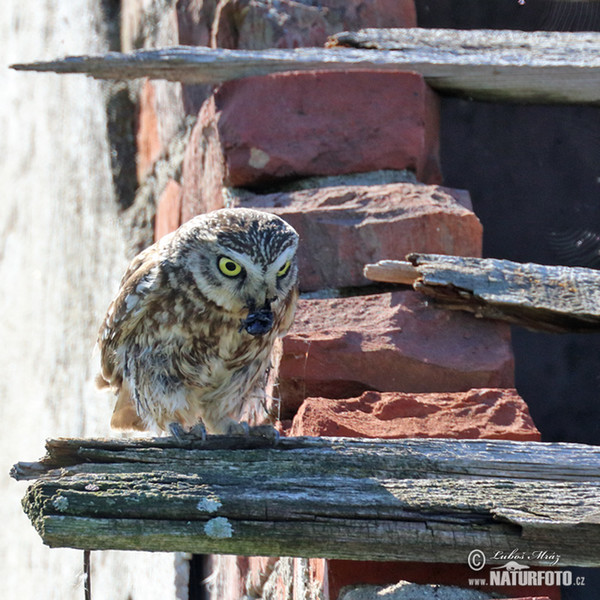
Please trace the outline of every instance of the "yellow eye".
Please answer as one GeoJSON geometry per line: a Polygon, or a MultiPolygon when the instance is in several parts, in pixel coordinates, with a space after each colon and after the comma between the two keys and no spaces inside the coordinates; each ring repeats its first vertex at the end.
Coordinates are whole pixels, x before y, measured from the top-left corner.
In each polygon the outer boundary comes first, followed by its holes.
{"type": "Polygon", "coordinates": [[[229,277],[234,277],[238,276],[242,272],[242,268],[240,264],[229,258],[225,257],[221,257],[219,260],[218,265],[221,272],[225,275],[229,277]]]}
{"type": "Polygon", "coordinates": [[[286,275],[289,270],[291,266],[291,261],[288,260],[277,273],[277,277],[282,277],[286,275]]]}

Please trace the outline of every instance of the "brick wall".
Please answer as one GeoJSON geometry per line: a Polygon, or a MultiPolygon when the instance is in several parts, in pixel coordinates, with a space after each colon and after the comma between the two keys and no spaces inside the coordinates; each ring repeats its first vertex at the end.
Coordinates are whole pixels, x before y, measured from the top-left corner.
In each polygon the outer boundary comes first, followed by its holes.
{"type": "MultiPolygon", "coordinates": [[[[154,237],[158,238],[195,215],[226,206],[249,206],[276,213],[296,227],[302,239],[299,260],[302,293],[294,326],[275,351],[277,400],[270,411],[283,434],[379,437],[436,437],[540,440],[524,401],[515,390],[509,326],[433,307],[415,291],[373,287],[362,275],[363,264],[386,258],[400,258],[412,251],[480,256],[483,232],[466,191],[443,188],[439,151],[439,99],[418,74],[364,72],[285,73],[230,82],[216,88],[147,81],[138,88],[137,171],[140,184],[153,177],[155,206],[154,237]],[[181,152],[172,153],[173,140],[181,140],[181,152]]],[[[323,44],[331,33],[351,29],[416,25],[413,0],[327,0],[319,3],[185,0],[157,3],[123,0],[123,48],[183,43],[233,48],[293,47],[323,44]]],[[[348,600],[368,591],[351,589],[358,584],[393,584],[403,579],[418,584],[466,585],[472,574],[466,565],[386,563],[290,558],[222,557],[210,557],[210,598],[337,599],[343,587],[348,600]]],[[[510,589],[514,597],[534,593],[558,600],[557,589],[510,589]]]]}

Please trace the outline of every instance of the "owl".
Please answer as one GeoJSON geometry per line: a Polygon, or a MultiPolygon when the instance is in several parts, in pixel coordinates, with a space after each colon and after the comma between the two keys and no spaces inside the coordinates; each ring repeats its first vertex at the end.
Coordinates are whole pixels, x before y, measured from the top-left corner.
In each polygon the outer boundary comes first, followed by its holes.
{"type": "Polygon", "coordinates": [[[250,407],[264,399],[266,376],[275,339],[285,333],[292,324],[298,293],[296,251],[299,237],[292,227],[275,215],[251,209],[236,208],[218,210],[194,218],[135,257],[124,275],[117,295],[110,305],[98,335],[102,371],[97,379],[98,387],[111,387],[118,396],[110,424],[115,429],[186,431],[200,423],[208,433],[224,434],[239,433],[248,429],[240,420],[250,407]]]}

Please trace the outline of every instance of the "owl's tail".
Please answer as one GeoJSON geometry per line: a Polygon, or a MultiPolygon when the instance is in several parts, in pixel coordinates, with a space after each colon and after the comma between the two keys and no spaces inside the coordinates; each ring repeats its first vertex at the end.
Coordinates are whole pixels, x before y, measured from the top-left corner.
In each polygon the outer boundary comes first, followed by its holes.
{"type": "Polygon", "coordinates": [[[95,382],[96,388],[100,390],[110,387],[110,383],[105,379],[101,373],[98,373],[95,378],[95,382]]]}
{"type": "MultiPolygon", "coordinates": [[[[137,413],[135,406],[130,394],[129,389],[125,382],[121,381],[120,386],[116,388],[118,392],[117,401],[114,408],[110,424],[113,429],[122,430],[146,431],[148,429],[146,425],[137,413]]],[[[116,386],[105,379],[105,378],[100,372],[95,379],[96,388],[100,390],[111,387],[115,388],[116,386]]]]}
{"type": "Polygon", "coordinates": [[[148,428],[137,412],[135,406],[128,389],[127,385],[123,383],[120,389],[115,407],[112,415],[110,424],[113,429],[124,430],[146,431],[148,428]]]}

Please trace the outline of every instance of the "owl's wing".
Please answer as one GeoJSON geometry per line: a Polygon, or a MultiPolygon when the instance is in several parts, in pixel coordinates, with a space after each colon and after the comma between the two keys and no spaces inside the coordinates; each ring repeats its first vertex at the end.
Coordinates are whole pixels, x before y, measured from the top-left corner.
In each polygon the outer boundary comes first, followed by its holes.
{"type": "Polygon", "coordinates": [[[289,330],[293,324],[297,303],[299,296],[299,289],[297,285],[291,290],[286,302],[286,306],[280,327],[278,337],[283,337],[289,330]]]}
{"type": "Polygon", "coordinates": [[[154,244],[134,258],[122,279],[118,293],[111,303],[98,333],[97,343],[101,353],[101,378],[111,385],[120,385],[122,380],[122,373],[117,371],[115,359],[118,348],[142,319],[146,316],[154,301],[162,279],[159,251],[154,244]]]}

